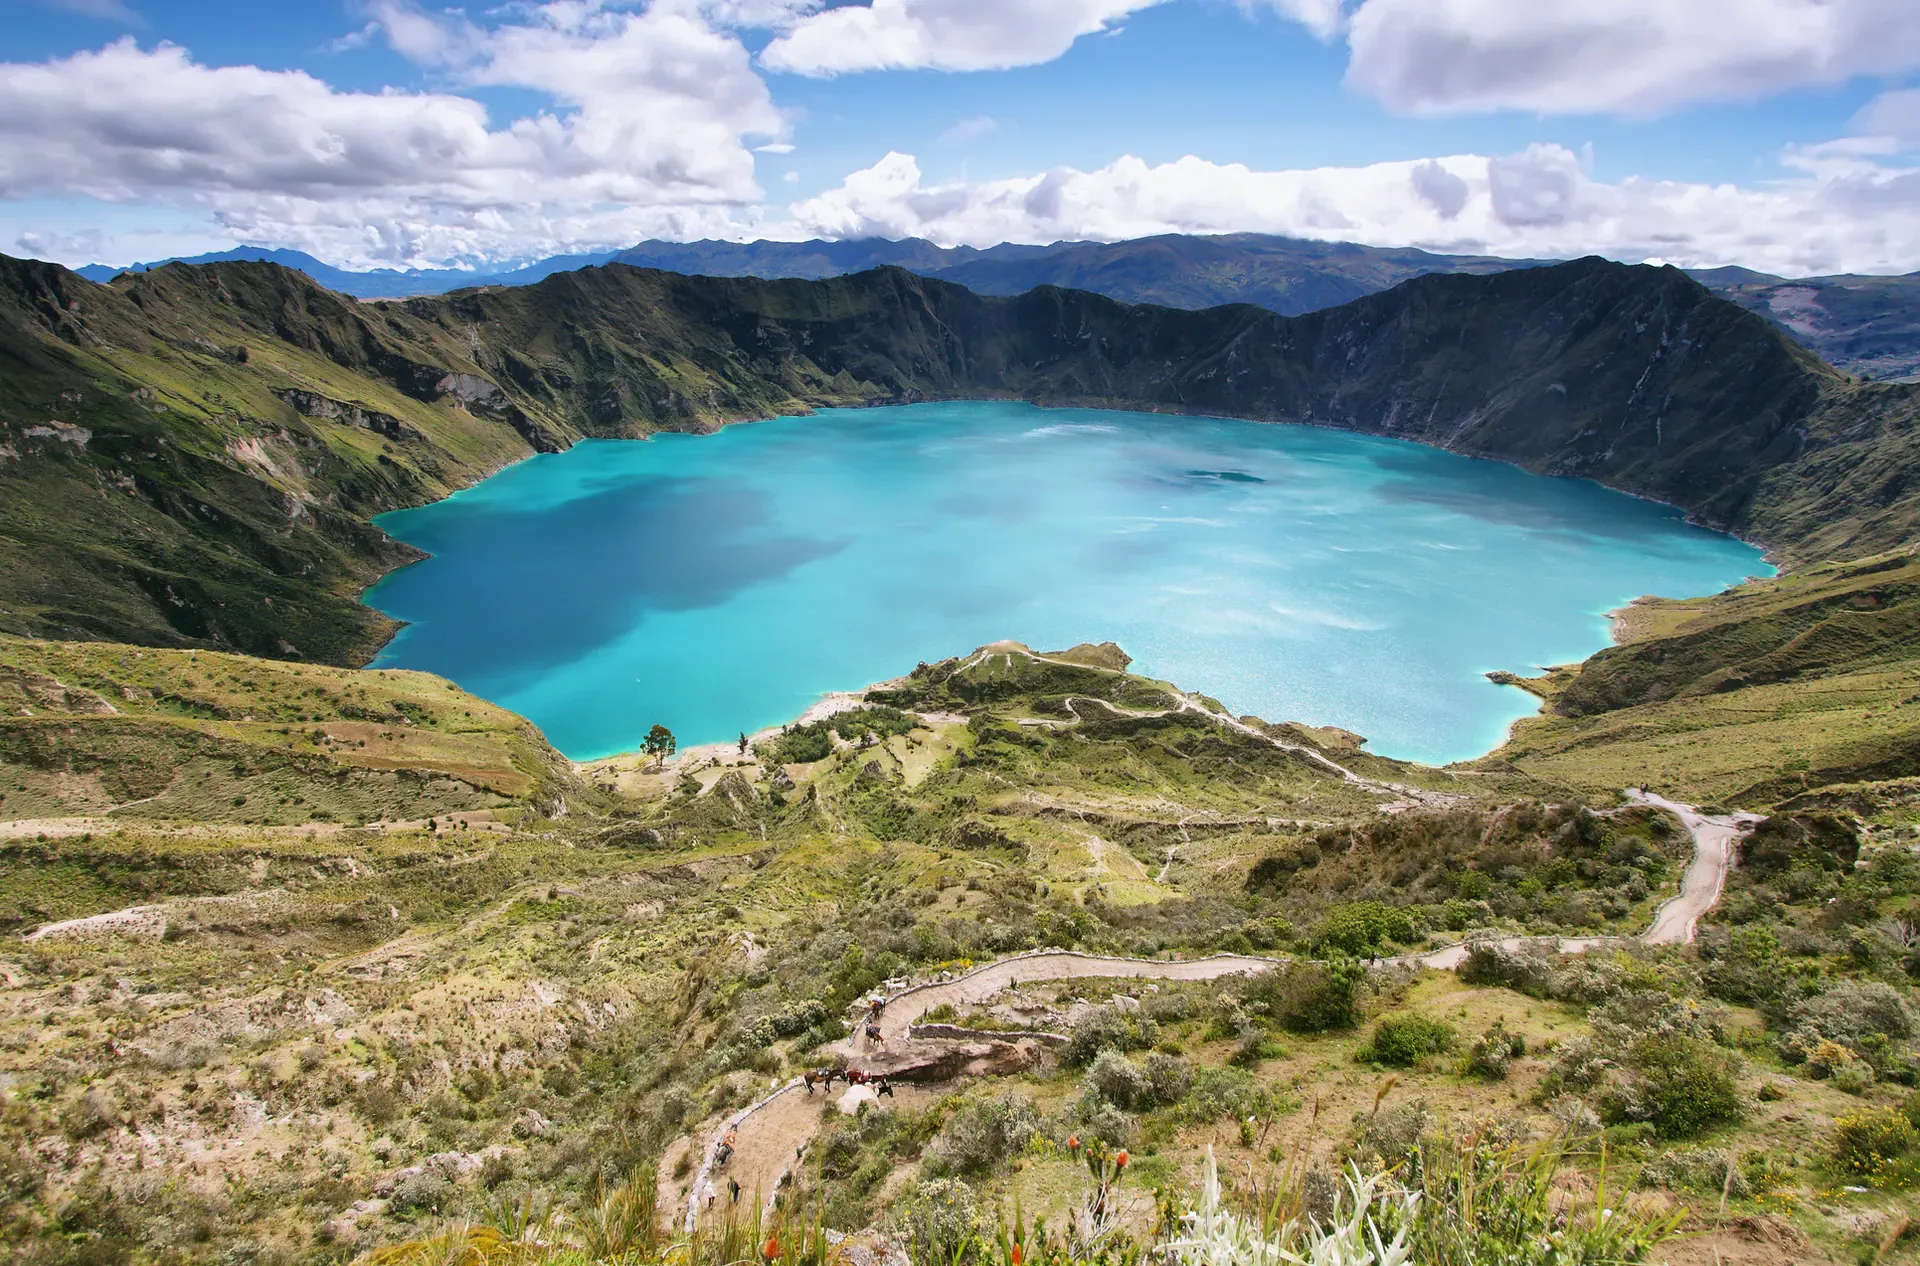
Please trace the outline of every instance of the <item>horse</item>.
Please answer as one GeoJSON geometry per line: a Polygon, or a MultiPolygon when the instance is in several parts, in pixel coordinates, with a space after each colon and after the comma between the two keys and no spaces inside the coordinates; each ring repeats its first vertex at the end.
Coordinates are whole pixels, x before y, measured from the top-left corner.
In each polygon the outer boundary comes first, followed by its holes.
{"type": "Polygon", "coordinates": [[[811,1096],[817,1084],[830,1093],[833,1080],[841,1074],[831,1067],[805,1070],[802,1075],[802,1080],[807,1092],[811,1096]]]}
{"type": "Polygon", "coordinates": [[[894,1091],[887,1076],[882,1075],[875,1080],[875,1097],[893,1097],[894,1091]]]}
{"type": "Polygon", "coordinates": [[[865,1085],[872,1081],[876,1080],[873,1076],[864,1070],[850,1067],[843,1075],[850,1086],[858,1086],[865,1085]]]}

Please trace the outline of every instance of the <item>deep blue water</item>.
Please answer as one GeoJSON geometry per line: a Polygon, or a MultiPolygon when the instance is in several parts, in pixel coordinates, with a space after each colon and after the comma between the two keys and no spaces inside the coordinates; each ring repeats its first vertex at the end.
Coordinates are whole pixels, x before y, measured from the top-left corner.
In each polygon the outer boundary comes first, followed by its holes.
{"type": "Polygon", "coordinates": [[[1582,482],[1552,479],[1411,444],[1307,427],[974,402],[848,410],[727,428],[715,435],[591,442],[526,461],[442,502],[381,517],[383,528],[435,557],[386,577],[366,601],[408,623],[377,664],[431,670],[534,720],[567,755],[583,760],[634,749],[652,723],[665,723],[687,746],[790,720],[826,690],[853,689],[1004,637],[1044,649],[1113,639],[1135,657],[1135,670],[1217,697],[1238,713],[1348,727],[1385,755],[1438,762],[1484,754],[1534,701],[1482,676],[1577,660],[1608,644],[1606,612],[1641,594],[1699,595],[1769,570],[1754,547],[1686,524],[1675,511],[1582,482]]]}

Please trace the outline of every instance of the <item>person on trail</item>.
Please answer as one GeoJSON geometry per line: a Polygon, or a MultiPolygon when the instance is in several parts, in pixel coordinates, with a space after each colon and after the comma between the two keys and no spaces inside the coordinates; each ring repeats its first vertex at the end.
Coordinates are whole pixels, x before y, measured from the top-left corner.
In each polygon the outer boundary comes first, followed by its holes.
{"type": "Polygon", "coordinates": [[[730,1176],[728,1180],[728,1186],[732,1203],[737,1205],[741,1194],[742,1189],[737,1179],[730,1176]]]}

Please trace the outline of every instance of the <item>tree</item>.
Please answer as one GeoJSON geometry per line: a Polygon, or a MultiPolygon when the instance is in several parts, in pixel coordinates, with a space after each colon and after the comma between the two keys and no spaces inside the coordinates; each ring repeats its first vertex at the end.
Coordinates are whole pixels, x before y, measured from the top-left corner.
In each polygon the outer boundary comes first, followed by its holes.
{"type": "Polygon", "coordinates": [[[745,754],[748,749],[749,742],[747,737],[743,732],[739,735],[738,744],[738,749],[741,754],[745,754]]]}
{"type": "Polygon", "coordinates": [[[671,731],[661,724],[654,724],[643,741],[642,750],[658,764],[677,750],[677,741],[671,731]]]}

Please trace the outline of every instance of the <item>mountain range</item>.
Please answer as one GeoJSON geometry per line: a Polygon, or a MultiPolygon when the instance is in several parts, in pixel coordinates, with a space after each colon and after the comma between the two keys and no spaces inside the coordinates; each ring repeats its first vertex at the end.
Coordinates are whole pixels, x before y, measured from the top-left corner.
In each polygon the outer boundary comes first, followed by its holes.
{"type": "Polygon", "coordinates": [[[0,370],[12,386],[0,409],[0,632],[210,646],[341,663],[364,662],[392,628],[356,598],[375,577],[415,556],[367,523],[372,514],[441,497],[530,452],[563,448],[581,438],[692,430],[823,406],[982,396],[1310,423],[1413,439],[1550,473],[1582,476],[1682,506],[1701,521],[1761,540],[1785,558],[1852,558],[1914,539],[1920,491],[1911,486],[1920,388],[1859,383],[1833,370],[1754,314],[1718,298],[1680,271],[1589,260],[1485,275],[1427,275],[1335,308],[1289,318],[1249,304],[1184,311],[1047,286],[1000,298],[891,267],[817,281],[689,276],[616,264],[559,273],[533,284],[390,302],[356,302],[274,263],[171,265],[99,286],[57,266],[0,258],[0,370]]]}
{"type": "MultiPolygon", "coordinates": [[[[531,284],[559,272],[614,262],[692,275],[819,279],[890,265],[956,282],[985,295],[1014,295],[1043,284],[1086,290],[1129,302],[1198,309],[1230,303],[1252,303],[1289,316],[1346,303],[1428,273],[1484,274],[1548,262],[1431,253],[1413,248],[1382,248],[1253,234],[1216,235],[1166,235],[1113,243],[1089,242],[944,248],[922,239],[867,238],[838,241],[648,241],[623,251],[553,257],[507,271],[426,270],[357,272],[336,268],[299,251],[248,248],[116,269],[94,264],[76,271],[91,281],[106,282],[123,271],[146,272],[163,263],[274,262],[300,271],[329,289],[365,299],[442,294],[459,289],[531,284]]],[[[1716,293],[1759,313],[1840,369],[1871,379],[1899,381],[1920,376],[1920,276],[1841,275],[1790,280],[1741,268],[1718,268],[1692,274],[1716,293]]]]}

